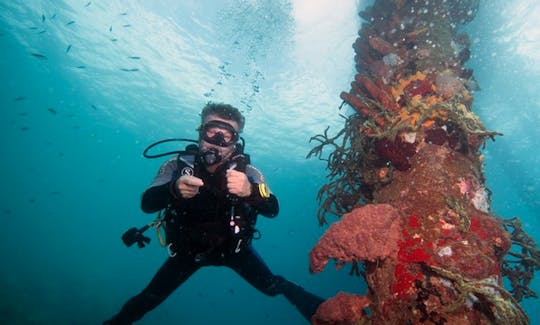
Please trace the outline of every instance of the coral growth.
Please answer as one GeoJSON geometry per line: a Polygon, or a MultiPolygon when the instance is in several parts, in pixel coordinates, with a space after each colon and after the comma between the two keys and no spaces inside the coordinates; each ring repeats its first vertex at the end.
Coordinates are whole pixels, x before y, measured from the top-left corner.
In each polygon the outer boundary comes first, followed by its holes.
{"type": "Polygon", "coordinates": [[[485,184],[480,147],[500,133],[487,130],[471,109],[475,84],[472,70],[463,66],[470,54],[470,40],[466,34],[457,34],[456,25],[473,19],[479,1],[413,1],[375,0],[372,6],[359,14],[365,21],[353,46],[357,73],[349,91],[341,91],[340,98],[354,109],[354,114],[345,118],[344,128],[332,137],[327,131],[310,139],[319,143],[307,156],[316,156],[328,162],[329,180],[317,193],[321,204],[318,216],[321,225],[326,223],[325,214],[341,215],[341,220],[331,225],[310,253],[310,271],[322,271],[329,259],[334,259],[338,268],[351,261],[355,272],[364,276],[369,288],[366,297],[342,294],[322,305],[313,320],[314,324],[494,324],[524,324],[529,321],[517,302],[522,298],[536,295],[527,287],[540,264],[539,250],[516,222],[503,222],[490,213],[490,193],[485,184]],[[513,289],[511,293],[502,288],[502,276],[508,276],[513,289]],[[521,248],[521,253],[509,251],[514,260],[505,262],[504,258],[512,246],[521,248]],[[321,155],[328,146],[332,151],[327,158],[321,155]]]}
{"type": "Polygon", "coordinates": [[[317,325],[330,325],[353,324],[358,324],[361,320],[366,318],[367,315],[366,310],[370,303],[369,299],[367,297],[341,292],[334,297],[324,302],[318,309],[316,313],[312,318],[312,324],[317,325]]]}
{"type": "Polygon", "coordinates": [[[444,71],[438,74],[437,74],[435,83],[438,95],[439,94],[445,99],[449,99],[461,93],[462,92],[466,91],[464,84],[464,82],[450,71],[444,71]]]}
{"type": "Polygon", "coordinates": [[[310,252],[310,271],[314,273],[322,271],[330,258],[334,259],[340,264],[357,261],[383,259],[387,257],[394,258],[398,251],[397,243],[399,238],[400,220],[398,211],[391,206],[382,204],[383,205],[369,205],[355,209],[342,217],[340,221],[333,224],[310,252]]]}
{"type": "Polygon", "coordinates": [[[375,148],[378,155],[382,158],[391,163],[397,170],[404,171],[408,170],[411,166],[410,160],[416,152],[416,145],[412,143],[405,142],[401,137],[397,137],[394,141],[386,138],[379,139],[376,144],[375,148]]]}

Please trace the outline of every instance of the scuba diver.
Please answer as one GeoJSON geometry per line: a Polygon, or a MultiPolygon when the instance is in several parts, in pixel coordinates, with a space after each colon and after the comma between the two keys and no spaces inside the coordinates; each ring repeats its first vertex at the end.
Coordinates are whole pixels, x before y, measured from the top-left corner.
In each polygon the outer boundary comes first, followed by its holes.
{"type": "MultiPolygon", "coordinates": [[[[198,144],[189,145],[175,157],[162,164],[150,187],[143,193],[141,207],[145,213],[163,212],[161,224],[165,229],[168,258],[157,272],[146,288],[126,302],[119,313],[102,324],[129,324],[140,319],[148,312],[156,307],[202,266],[225,266],[232,269],[259,291],[270,296],[283,294],[309,322],[323,299],[278,275],[274,275],[252,246],[252,239],[261,235],[255,228],[257,215],[273,218],[279,213],[278,199],[269,189],[262,174],[249,163],[249,155],[243,153],[243,140],[239,135],[246,121],[237,108],[227,104],[209,102],[202,110],[198,144]]],[[[136,242],[141,248],[151,240],[142,234],[150,225],[140,229],[130,228],[121,239],[129,246],[136,242]]]]}

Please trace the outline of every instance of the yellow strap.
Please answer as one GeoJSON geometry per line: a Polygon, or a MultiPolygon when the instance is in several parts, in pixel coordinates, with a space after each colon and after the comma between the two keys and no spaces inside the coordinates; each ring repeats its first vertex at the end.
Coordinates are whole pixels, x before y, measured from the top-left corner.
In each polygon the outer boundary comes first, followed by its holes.
{"type": "Polygon", "coordinates": [[[164,247],[168,246],[167,245],[166,241],[163,238],[161,230],[160,232],[161,224],[157,229],[156,227],[157,232],[157,236],[161,246],[164,247]]]}
{"type": "Polygon", "coordinates": [[[270,191],[268,187],[265,183],[260,183],[262,184],[258,184],[258,186],[259,192],[261,197],[265,198],[269,198],[270,196],[270,191]]]}
{"type": "Polygon", "coordinates": [[[161,217],[162,213],[162,210],[160,210],[157,215],[157,218],[149,225],[156,229],[157,233],[157,237],[161,246],[164,247],[168,246],[167,245],[166,241],[163,237],[162,233],[160,229],[162,228],[162,223],[163,221],[161,217]]]}

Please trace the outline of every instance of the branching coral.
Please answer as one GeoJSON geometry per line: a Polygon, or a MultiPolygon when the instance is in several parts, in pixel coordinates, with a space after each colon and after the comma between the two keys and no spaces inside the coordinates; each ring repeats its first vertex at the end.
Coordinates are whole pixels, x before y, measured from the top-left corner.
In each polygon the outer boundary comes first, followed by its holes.
{"type": "Polygon", "coordinates": [[[510,293],[500,286],[494,283],[493,279],[471,280],[465,278],[458,274],[436,266],[427,266],[438,275],[452,281],[452,288],[459,294],[455,302],[445,308],[446,313],[465,306],[468,301],[472,303],[485,304],[493,316],[494,323],[499,324],[516,324],[514,325],[528,324],[528,317],[519,304],[510,293]]]}
{"type": "Polygon", "coordinates": [[[509,278],[512,288],[512,295],[519,301],[525,298],[533,297],[538,298],[537,294],[528,287],[534,275],[535,270],[540,270],[540,251],[534,240],[522,229],[521,221],[517,218],[504,220],[504,225],[507,230],[511,232],[511,236],[512,244],[517,248],[519,252],[513,251],[508,251],[508,256],[505,260],[502,267],[502,274],[509,278]]]}
{"type": "Polygon", "coordinates": [[[341,215],[351,210],[358,204],[367,199],[366,192],[362,185],[364,181],[362,170],[367,170],[367,163],[366,158],[374,155],[369,148],[373,147],[367,143],[370,139],[358,136],[359,132],[362,128],[363,119],[358,116],[353,116],[349,117],[344,117],[345,121],[345,126],[336,136],[332,137],[328,136],[328,127],[323,134],[312,137],[309,142],[315,141],[320,143],[308,153],[307,158],[314,156],[322,160],[323,149],[328,146],[332,147],[334,151],[325,159],[328,163],[327,167],[330,171],[328,177],[333,180],[321,188],[318,195],[318,200],[322,202],[323,208],[319,209],[318,217],[321,224],[326,223],[325,214],[329,212],[337,215],[341,215]]]}

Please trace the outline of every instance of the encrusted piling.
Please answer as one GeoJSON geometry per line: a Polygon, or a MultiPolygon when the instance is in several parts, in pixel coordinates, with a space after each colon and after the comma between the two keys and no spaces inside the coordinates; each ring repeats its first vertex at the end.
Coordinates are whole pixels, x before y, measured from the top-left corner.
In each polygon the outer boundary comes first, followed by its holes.
{"type": "Polygon", "coordinates": [[[519,299],[536,295],[526,287],[534,272],[538,270],[540,258],[536,245],[522,230],[515,220],[503,220],[490,213],[490,192],[485,185],[481,150],[488,139],[494,139],[499,133],[487,130],[472,110],[473,95],[477,87],[472,70],[464,66],[470,55],[471,43],[467,34],[459,32],[459,26],[473,19],[478,8],[478,1],[429,1],[375,0],[374,4],[359,14],[365,20],[354,45],[357,72],[349,90],[339,95],[353,110],[353,114],[345,118],[345,127],[332,138],[326,131],[312,138],[317,144],[309,154],[328,161],[329,181],[319,192],[321,207],[318,217],[321,224],[326,223],[325,215],[329,213],[342,217],[340,221],[333,223],[311,252],[310,271],[320,272],[331,258],[339,267],[351,262],[353,273],[364,276],[369,290],[363,295],[341,293],[323,304],[311,321],[318,324],[528,324],[528,318],[519,305],[519,299]],[[519,259],[511,263],[504,259],[512,245],[529,248],[513,255],[519,259]],[[503,275],[515,284],[509,292],[502,285],[503,275]],[[325,147],[333,151],[327,158],[322,156],[325,147]]]}

